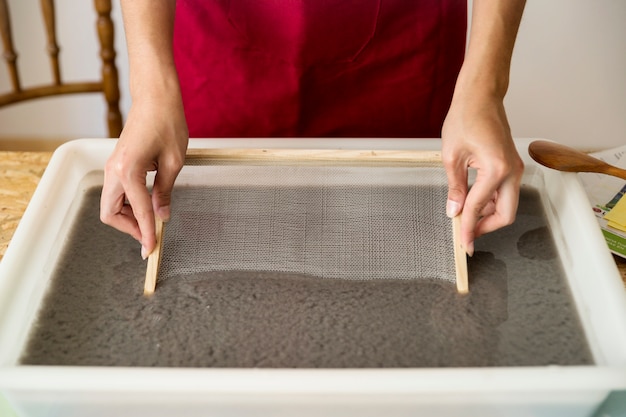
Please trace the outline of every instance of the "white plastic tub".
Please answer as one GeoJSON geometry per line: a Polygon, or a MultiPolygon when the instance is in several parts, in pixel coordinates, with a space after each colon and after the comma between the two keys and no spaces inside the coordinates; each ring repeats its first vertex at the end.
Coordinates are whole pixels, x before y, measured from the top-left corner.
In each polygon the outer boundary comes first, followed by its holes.
{"type": "MultiPolygon", "coordinates": [[[[492,416],[591,416],[611,391],[626,389],[626,295],[619,275],[575,174],[564,174],[537,166],[527,155],[528,140],[517,140],[517,146],[527,165],[523,183],[539,189],[576,305],[596,364],[592,366],[492,368],[320,370],[294,369],[207,369],[34,366],[19,365],[18,359],[54,268],[72,213],[72,202],[91,172],[102,169],[115,144],[114,140],[79,140],[64,145],[55,153],[0,265],[0,390],[21,416],[121,416],[290,415],[307,416],[332,415],[379,416],[383,415],[492,416]]],[[[440,149],[439,140],[330,140],[193,140],[191,147],[273,148],[440,149]]]]}

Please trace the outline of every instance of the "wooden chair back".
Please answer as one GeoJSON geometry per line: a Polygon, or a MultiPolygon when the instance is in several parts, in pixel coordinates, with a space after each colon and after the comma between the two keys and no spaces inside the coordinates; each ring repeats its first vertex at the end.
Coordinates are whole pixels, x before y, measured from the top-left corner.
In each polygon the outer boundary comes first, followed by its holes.
{"type": "Polygon", "coordinates": [[[11,22],[7,0],[0,0],[0,35],[2,39],[4,50],[4,55],[11,81],[12,91],[0,93],[0,107],[37,98],[66,94],[102,92],[108,105],[106,117],[109,137],[118,138],[122,128],[122,120],[119,104],[120,93],[119,89],[118,72],[115,62],[116,53],[114,47],[114,26],[111,16],[111,0],[94,0],[94,6],[97,14],[96,29],[100,46],[100,57],[102,64],[101,79],[91,82],[68,82],[62,79],[58,57],[60,49],[56,38],[56,27],[55,4],[54,0],[40,0],[41,7],[47,40],[47,46],[52,72],[52,83],[45,85],[39,85],[26,88],[22,86],[18,69],[17,60],[18,55],[13,42],[11,22]]]}

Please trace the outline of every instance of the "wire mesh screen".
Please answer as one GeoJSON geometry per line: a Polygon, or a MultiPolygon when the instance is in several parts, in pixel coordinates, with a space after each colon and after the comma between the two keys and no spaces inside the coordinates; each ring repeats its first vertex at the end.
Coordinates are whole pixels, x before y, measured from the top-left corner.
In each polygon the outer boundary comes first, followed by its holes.
{"type": "Polygon", "coordinates": [[[258,164],[254,165],[225,163],[212,165],[185,166],[179,176],[172,196],[172,215],[164,233],[163,252],[159,280],[217,271],[261,271],[302,274],[323,278],[359,280],[432,278],[454,282],[455,276],[451,220],[445,216],[447,185],[444,168],[428,166],[335,166],[327,164],[258,164]]]}

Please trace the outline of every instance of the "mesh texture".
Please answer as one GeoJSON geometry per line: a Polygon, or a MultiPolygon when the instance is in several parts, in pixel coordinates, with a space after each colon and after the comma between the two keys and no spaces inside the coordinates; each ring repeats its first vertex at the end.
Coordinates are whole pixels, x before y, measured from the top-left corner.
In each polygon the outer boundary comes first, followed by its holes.
{"type": "Polygon", "coordinates": [[[448,188],[443,167],[340,166],[301,164],[270,165],[218,164],[214,165],[185,166],[179,175],[172,197],[172,216],[165,229],[162,260],[159,279],[216,271],[268,271],[311,275],[316,277],[358,280],[435,278],[454,282],[455,276],[451,220],[444,214],[448,188]]]}

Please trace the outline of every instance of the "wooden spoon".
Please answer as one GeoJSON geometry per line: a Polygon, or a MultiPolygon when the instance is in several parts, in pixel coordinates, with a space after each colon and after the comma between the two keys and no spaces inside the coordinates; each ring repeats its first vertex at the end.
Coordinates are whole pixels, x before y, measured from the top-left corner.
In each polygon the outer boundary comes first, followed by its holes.
{"type": "Polygon", "coordinates": [[[606,174],[621,178],[626,180],[626,170],[616,167],[596,158],[577,150],[554,142],[538,140],[530,143],[528,151],[530,156],[539,163],[545,166],[556,170],[568,172],[590,172],[606,174]]]}

